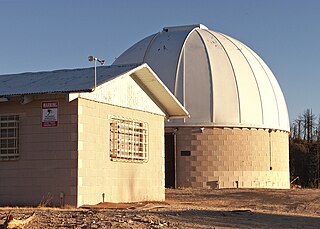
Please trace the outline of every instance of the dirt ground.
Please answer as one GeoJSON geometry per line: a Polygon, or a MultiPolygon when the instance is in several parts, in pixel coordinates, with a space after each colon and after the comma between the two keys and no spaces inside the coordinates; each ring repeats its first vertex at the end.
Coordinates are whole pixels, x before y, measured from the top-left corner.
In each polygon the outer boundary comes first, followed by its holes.
{"type": "Polygon", "coordinates": [[[75,209],[43,208],[45,207],[31,208],[18,208],[0,207],[0,228],[4,221],[5,214],[10,211],[16,219],[23,219],[28,217],[35,211],[36,217],[30,222],[26,228],[145,228],[320,228],[320,190],[302,189],[280,190],[254,189],[224,189],[216,190],[194,189],[166,189],[166,202],[154,202],[123,204],[116,204],[106,203],[95,206],[87,206],[83,208],[75,209]]]}

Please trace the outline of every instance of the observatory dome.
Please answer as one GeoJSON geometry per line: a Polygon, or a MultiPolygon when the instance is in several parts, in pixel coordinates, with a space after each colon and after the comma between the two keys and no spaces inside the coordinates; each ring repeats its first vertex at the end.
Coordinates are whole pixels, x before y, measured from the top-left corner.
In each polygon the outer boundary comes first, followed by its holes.
{"type": "Polygon", "coordinates": [[[276,78],[262,59],[248,47],[239,41],[222,33],[213,31],[200,24],[187,26],[165,27],[162,31],[147,37],[135,44],[118,57],[113,64],[124,64],[145,62],[149,65],[189,112],[191,117],[184,120],[173,120],[166,125],[170,126],[201,126],[242,127],[265,128],[289,131],[289,125],[288,114],[285,99],[276,78]]]}

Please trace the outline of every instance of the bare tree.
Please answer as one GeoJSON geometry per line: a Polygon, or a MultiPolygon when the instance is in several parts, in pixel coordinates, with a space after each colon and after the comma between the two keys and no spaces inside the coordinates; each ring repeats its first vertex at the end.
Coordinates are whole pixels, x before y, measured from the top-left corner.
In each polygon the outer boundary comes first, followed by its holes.
{"type": "Polygon", "coordinates": [[[297,118],[292,122],[290,127],[291,131],[291,137],[294,139],[304,139],[304,133],[303,129],[304,123],[304,119],[302,115],[299,115],[298,118],[297,118]]]}
{"type": "Polygon", "coordinates": [[[313,114],[311,109],[306,109],[303,114],[298,116],[298,118],[293,121],[291,125],[290,150],[290,171],[291,177],[299,177],[303,187],[315,187],[320,188],[320,117],[313,114]]]}
{"type": "Polygon", "coordinates": [[[303,140],[307,141],[308,142],[312,142],[314,139],[315,134],[315,129],[316,125],[315,124],[316,116],[313,114],[311,109],[307,109],[303,114],[301,118],[302,118],[303,126],[303,140]]]}

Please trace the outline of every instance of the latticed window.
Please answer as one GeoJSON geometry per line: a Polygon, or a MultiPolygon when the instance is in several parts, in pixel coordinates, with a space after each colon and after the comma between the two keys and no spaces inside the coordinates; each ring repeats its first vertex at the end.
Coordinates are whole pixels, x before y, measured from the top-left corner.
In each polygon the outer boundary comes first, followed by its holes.
{"type": "Polygon", "coordinates": [[[0,115],[0,160],[6,160],[17,159],[19,156],[19,116],[17,115],[0,115]]]}
{"type": "Polygon", "coordinates": [[[119,118],[112,118],[110,124],[110,157],[112,161],[140,162],[146,162],[148,159],[148,127],[147,123],[132,120],[128,120],[119,118]]]}

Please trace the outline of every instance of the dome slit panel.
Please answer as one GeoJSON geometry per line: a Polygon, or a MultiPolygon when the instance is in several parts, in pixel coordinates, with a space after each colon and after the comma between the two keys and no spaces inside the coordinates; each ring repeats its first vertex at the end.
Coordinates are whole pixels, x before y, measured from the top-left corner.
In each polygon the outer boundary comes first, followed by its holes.
{"type": "Polygon", "coordinates": [[[174,92],[175,76],[178,61],[183,43],[190,31],[174,31],[170,32],[162,31],[158,35],[153,41],[150,47],[148,52],[145,56],[145,62],[159,75],[161,79],[171,92],[174,92]]]}
{"type": "Polygon", "coordinates": [[[193,32],[190,35],[185,45],[185,88],[186,102],[185,106],[191,115],[190,119],[186,119],[186,123],[190,123],[194,124],[198,123],[210,123],[211,117],[211,104],[210,106],[211,99],[209,69],[205,48],[198,33],[193,32]],[[194,67],[193,63],[197,63],[197,67],[194,67]]]}
{"type": "Polygon", "coordinates": [[[240,105],[241,120],[240,124],[248,126],[262,126],[262,121],[261,119],[262,113],[260,101],[259,94],[252,71],[248,65],[246,60],[237,46],[236,46],[228,39],[222,35],[216,32],[218,38],[227,51],[231,61],[233,64],[236,80],[237,78],[239,97],[241,98],[240,105]]]}
{"type": "MultiPolygon", "coordinates": [[[[186,28],[190,28],[189,32],[186,36],[185,40],[184,40],[180,50],[179,58],[178,59],[177,64],[175,77],[174,94],[175,95],[179,93],[180,95],[181,92],[181,100],[177,99],[185,106],[185,46],[188,39],[190,35],[197,27],[194,27],[197,25],[193,25],[189,27],[190,26],[184,27],[186,28]],[[181,65],[182,62],[182,67],[181,65]]],[[[172,28],[171,26],[171,29],[175,30],[179,29],[177,28],[172,28]]],[[[169,28],[164,28],[164,30],[168,29],[169,28]]],[[[180,29],[182,29],[183,25],[180,29]]]]}
{"type": "Polygon", "coordinates": [[[218,124],[225,123],[232,125],[239,123],[241,119],[240,114],[239,98],[237,84],[232,64],[229,57],[227,52],[220,42],[211,31],[207,30],[199,30],[207,47],[211,70],[212,76],[214,98],[213,105],[214,117],[213,122],[218,124]]]}
{"type": "Polygon", "coordinates": [[[207,46],[204,40],[204,39],[199,31],[201,30],[195,30],[200,38],[203,44],[203,48],[204,47],[207,60],[208,68],[209,72],[209,76],[210,80],[209,79],[210,87],[210,106],[210,111],[211,109],[210,118],[210,122],[213,122],[214,118],[214,111],[213,107],[215,102],[214,99],[214,94],[213,85],[214,83],[212,75],[212,68],[210,60],[207,46]]]}
{"type": "Polygon", "coordinates": [[[185,67],[184,58],[184,48],[182,51],[182,58],[179,59],[179,62],[177,68],[177,73],[176,73],[174,89],[174,94],[177,98],[182,104],[183,105],[185,105],[184,87],[184,71],[185,73],[184,65],[185,67]]]}
{"type": "Polygon", "coordinates": [[[263,126],[265,124],[264,117],[264,109],[262,99],[262,94],[261,89],[262,91],[264,86],[258,83],[256,72],[260,72],[254,70],[256,63],[256,61],[250,61],[247,59],[251,57],[246,55],[245,54],[247,50],[240,42],[226,35],[222,34],[221,35],[225,37],[229,40],[229,41],[233,43],[241,53],[246,61],[251,70],[254,81],[257,87],[257,89],[259,94],[261,113],[261,122],[263,126]]]}
{"type": "MultiPolygon", "coordinates": [[[[185,92],[184,81],[185,83],[184,74],[185,71],[184,66],[185,66],[184,59],[184,50],[183,48],[182,53],[180,56],[183,58],[180,58],[178,63],[177,70],[175,77],[174,93],[173,91],[173,93],[183,106],[185,107],[185,92]]],[[[185,121],[185,119],[174,119],[170,121],[170,124],[175,125],[182,125],[185,121]]]]}

